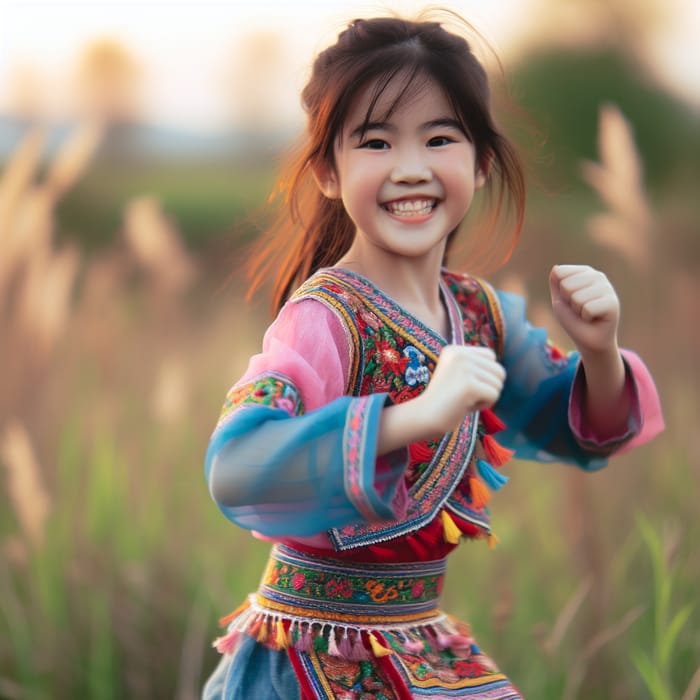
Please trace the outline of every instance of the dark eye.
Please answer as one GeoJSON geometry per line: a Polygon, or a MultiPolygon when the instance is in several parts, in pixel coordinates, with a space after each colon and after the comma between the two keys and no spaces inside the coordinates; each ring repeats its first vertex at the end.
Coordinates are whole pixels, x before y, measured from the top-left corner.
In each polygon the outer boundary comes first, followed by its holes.
{"type": "Polygon", "coordinates": [[[447,136],[436,136],[429,140],[427,145],[430,147],[438,147],[447,145],[451,143],[454,143],[454,139],[447,136]]]}
{"type": "Polygon", "coordinates": [[[380,139],[369,139],[360,145],[360,148],[363,148],[373,150],[383,150],[389,148],[388,142],[380,139]]]}

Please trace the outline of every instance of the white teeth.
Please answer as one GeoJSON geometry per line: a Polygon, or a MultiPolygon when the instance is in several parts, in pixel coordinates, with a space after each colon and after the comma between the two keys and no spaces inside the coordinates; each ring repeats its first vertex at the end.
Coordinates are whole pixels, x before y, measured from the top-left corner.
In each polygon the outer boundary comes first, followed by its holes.
{"type": "Polygon", "coordinates": [[[429,214],[435,206],[436,200],[421,199],[419,200],[402,200],[387,203],[385,206],[390,213],[399,216],[420,216],[429,214]]]}

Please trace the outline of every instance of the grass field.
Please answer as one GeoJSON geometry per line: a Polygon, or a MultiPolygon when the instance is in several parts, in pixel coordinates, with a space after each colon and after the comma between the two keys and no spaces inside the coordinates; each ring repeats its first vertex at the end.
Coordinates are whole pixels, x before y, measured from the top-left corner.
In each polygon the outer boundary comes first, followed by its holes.
{"type": "MultiPolygon", "coordinates": [[[[94,171],[89,163],[98,138],[86,128],[76,132],[48,166],[40,167],[41,143],[30,136],[3,170],[0,189],[0,522],[0,698],[194,698],[217,658],[209,643],[218,633],[216,621],[257,584],[268,547],[226,522],[209,499],[201,471],[206,444],[228,385],[243,371],[269,320],[264,304],[243,305],[243,281],[236,276],[222,287],[228,268],[240,260],[240,243],[233,237],[250,210],[263,202],[271,180],[268,169],[146,169],[137,177],[94,171]]],[[[594,475],[583,475],[568,467],[520,463],[509,466],[510,484],[492,503],[494,527],[502,541],[496,551],[466,541],[453,556],[443,606],[472,623],[476,637],[528,696],[540,700],[694,700],[700,692],[699,578],[700,402],[695,364],[700,350],[696,304],[699,292],[696,182],[648,195],[640,188],[636,152],[614,114],[601,124],[609,149],[586,173],[589,190],[534,195],[522,246],[494,283],[528,292],[532,319],[550,323],[544,294],[550,264],[574,260],[603,267],[617,286],[623,305],[622,342],[643,354],[658,381],[668,426],[661,438],[594,475]]]]}

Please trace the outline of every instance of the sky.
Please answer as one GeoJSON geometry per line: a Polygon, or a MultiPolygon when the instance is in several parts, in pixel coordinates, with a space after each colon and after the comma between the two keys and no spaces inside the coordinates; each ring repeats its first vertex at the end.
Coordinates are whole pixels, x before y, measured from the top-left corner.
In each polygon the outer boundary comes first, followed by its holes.
{"type": "MultiPolygon", "coordinates": [[[[9,111],[20,70],[25,81],[30,72],[40,89],[47,113],[58,118],[66,113],[72,74],[83,46],[92,39],[107,37],[119,40],[140,61],[143,85],[143,113],[148,121],[197,130],[218,129],[239,117],[232,94],[245,82],[244,95],[251,101],[259,100],[279,124],[302,119],[297,99],[314,53],[331,42],[347,20],[389,9],[409,14],[426,4],[407,0],[386,3],[345,0],[245,0],[0,0],[0,114],[9,111]],[[257,80],[270,75],[261,67],[245,61],[245,35],[278,33],[282,41],[274,43],[278,61],[284,68],[275,79],[257,80]]],[[[696,0],[667,0],[674,7],[673,18],[657,46],[653,59],[660,73],[691,100],[700,106],[700,64],[697,43],[700,32],[700,3],[696,0]]],[[[448,0],[440,4],[459,11],[471,21],[502,56],[506,56],[527,31],[532,31],[533,8],[542,0],[468,0],[453,3],[448,0]]]]}

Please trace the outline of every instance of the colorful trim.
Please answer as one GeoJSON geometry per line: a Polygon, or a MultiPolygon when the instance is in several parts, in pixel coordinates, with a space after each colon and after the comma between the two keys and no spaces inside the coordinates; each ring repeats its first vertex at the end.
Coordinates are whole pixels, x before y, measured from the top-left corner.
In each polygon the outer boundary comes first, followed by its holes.
{"type": "Polygon", "coordinates": [[[358,624],[389,624],[395,620],[402,622],[436,616],[438,598],[442,589],[446,565],[446,559],[412,564],[366,564],[314,557],[277,544],[273,549],[258,593],[257,604],[265,606],[271,605],[279,612],[285,606],[296,615],[302,609],[308,615],[322,619],[338,619],[338,615],[349,616],[358,624]]]}
{"type": "MultiPolygon", "coordinates": [[[[376,442],[377,421],[372,421],[369,414],[375,409],[376,398],[359,397],[352,401],[349,407],[343,432],[344,484],[345,493],[363,518],[369,521],[381,520],[385,512],[384,504],[377,500],[373,483],[374,475],[373,463],[368,464],[367,455],[368,443],[376,442]]],[[[382,399],[380,406],[380,411],[384,403],[382,399]]]]}
{"type": "MultiPolygon", "coordinates": [[[[374,544],[392,539],[414,531],[425,525],[436,517],[439,511],[463,478],[474,450],[476,431],[478,423],[475,414],[470,414],[457,431],[446,434],[440,442],[431,461],[408,491],[410,499],[405,517],[400,521],[355,523],[339,528],[329,530],[329,537],[334,547],[340,551],[359,546],[374,544]]],[[[481,513],[480,524],[487,527],[488,515],[481,513]]]]}
{"type": "Polygon", "coordinates": [[[333,311],[339,318],[350,338],[348,343],[349,365],[349,375],[347,380],[345,394],[359,396],[359,383],[363,370],[363,360],[362,353],[357,351],[363,346],[355,320],[357,300],[354,295],[348,295],[343,288],[336,284],[333,276],[317,273],[298,288],[289,300],[293,302],[298,302],[308,298],[314,298],[333,311]]]}
{"type": "Polygon", "coordinates": [[[291,416],[298,416],[304,413],[303,403],[299,392],[289,377],[277,372],[269,372],[264,375],[260,375],[244,383],[236,385],[229,390],[224,403],[217,426],[220,427],[238,409],[247,405],[263,405],[284,410],[291,416]]]}

